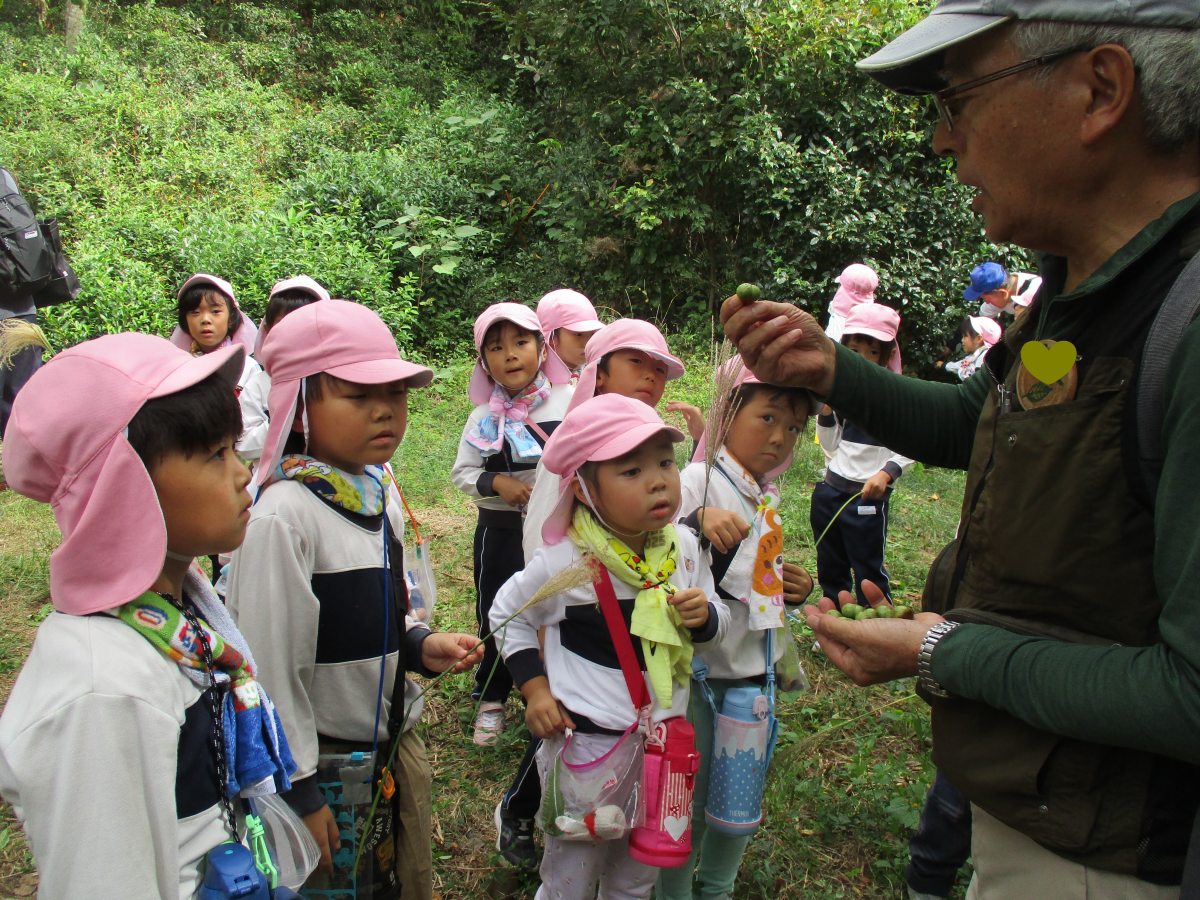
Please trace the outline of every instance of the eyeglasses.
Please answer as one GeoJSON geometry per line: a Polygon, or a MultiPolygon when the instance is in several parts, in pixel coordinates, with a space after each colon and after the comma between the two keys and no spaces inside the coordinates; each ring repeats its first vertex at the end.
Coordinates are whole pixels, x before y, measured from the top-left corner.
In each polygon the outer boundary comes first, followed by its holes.
{"type": "Polygon", "coordinates": [[[954,99],[966,92],[1013,75],[1050,64],[1069,55],[1092,49],[1085,47],[1077,47],[1028,59],[972,80],[934,92],[932,96],[934,104],[948,132],[953,132],[954,114],[950,105],[954,99]]]}

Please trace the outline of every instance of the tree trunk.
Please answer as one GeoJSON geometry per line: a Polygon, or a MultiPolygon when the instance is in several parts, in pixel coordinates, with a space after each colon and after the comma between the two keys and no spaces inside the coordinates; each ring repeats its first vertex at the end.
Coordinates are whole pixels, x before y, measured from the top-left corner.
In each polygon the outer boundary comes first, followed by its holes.
{"type": "Polygon", "coordinates": [[[74,53],[77,48],[79,38],[85,23],[85,4],[67,0],[65,7],[65,41],[66,49],[69,54],[74,53]]]}

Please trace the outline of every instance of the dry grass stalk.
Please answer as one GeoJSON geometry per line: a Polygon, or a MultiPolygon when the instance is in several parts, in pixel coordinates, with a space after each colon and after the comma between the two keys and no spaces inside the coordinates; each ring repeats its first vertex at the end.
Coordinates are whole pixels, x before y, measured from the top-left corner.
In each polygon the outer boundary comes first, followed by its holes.
{"type": "Polygon", "coordinates": [[[712,395],[706,419],[705,434],[705,473],[703,499],[700,525],[703,530],[704,511],[707,507],[707,496],[710,482],[718,453],[723,445],[740,406],[740,402],[733,396],[739,378],[744,369],[744,364],[737,357],[736,347],[726,339],[712,344],[712,366],[713,370],[712,395]]]}
{"type": "Polygon", "coordinates": [[[27,348],[37,346],[49,351],[50,345],[42,329],[35,324],[21,319],[11,318],[0,323],[0,367],[9,368],[16,355],[27,348]]]}

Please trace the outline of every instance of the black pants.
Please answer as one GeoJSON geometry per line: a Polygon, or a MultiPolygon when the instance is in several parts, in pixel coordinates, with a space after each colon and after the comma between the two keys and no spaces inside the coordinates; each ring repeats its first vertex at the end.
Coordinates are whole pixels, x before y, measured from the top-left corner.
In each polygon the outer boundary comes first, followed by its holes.
{"type": "Polygon", "coordinates": [[[927,794],[918,827],[909,842],[910,858],[905,875],[907,883],[915,892],[947,897],[953,887],[958,872],[971,854],[971,810],[968,802],[939,771],[927,794]]]}
{"type": "Polygon", "coordinates": [[[822,481],[814,487],[811,500],[810,520],[815,540],[825,533],[817,547],[817,575],[823,595],[836,601],[841,591],[853,591],[861,604],[866,602],[860,586],[864,580],[873,581],[890,600],[890,582],[884,563],[890,496],[890,491],[877,500],[864,500],[860,497],[846,504],[854,494],[841,491],[822,481]]]}
{"type": "MultiPolygon", "coordinates": [[[[43,348],[35,346],[24,349],[15,354],[9,366],[0,368],[0,436],[6,427],[11,413],[13,403],[19,391],[42,364],[43,348]]],[[[36,315],[12,317],[36,324],[36,315]]]]}
{"type": "MultiPolygon", "coordinates": [[[[524,567],[522,544],[521,518],[518,512],[503,512],[485,509],[481,511],[474,538],[474,578],[477,598],[476,611],[479,638],[484,638],[491,630],[489,618],[492,605],[499,590],[510,577],[524,567]]],[[[484,701],[505,702],[514,684],[512,677],[498,654],[495,639],[488,637],[484,643],[484,656],[475,674],[476,684],[473,696],[484,701]]]]}
{"type": "Polygon", "coordinates": [[[541,744],[541,739],[529,733],[526,750],[513,781],[505,793],[502,801],[504,812],[521,819],[533,819],[541,803],[541,787],[535,759],[536,753],[541,744]]]}

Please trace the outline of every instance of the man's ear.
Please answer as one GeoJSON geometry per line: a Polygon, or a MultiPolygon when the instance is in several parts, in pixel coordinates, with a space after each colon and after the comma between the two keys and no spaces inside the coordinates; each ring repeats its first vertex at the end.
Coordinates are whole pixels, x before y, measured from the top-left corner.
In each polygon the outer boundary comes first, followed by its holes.
{"type": "Polygon", "coordinates": [[[1136,72],[1134,63],[1128,49],[1116,44],[1101,44],[1086,55],[1084,74],[1090,94],[1090,103],[1080,124],[1080,138],[1085,146],[1092,145],[1112,132],[1127,116],[1136,99],[1136,72]]]}

